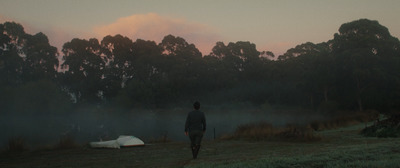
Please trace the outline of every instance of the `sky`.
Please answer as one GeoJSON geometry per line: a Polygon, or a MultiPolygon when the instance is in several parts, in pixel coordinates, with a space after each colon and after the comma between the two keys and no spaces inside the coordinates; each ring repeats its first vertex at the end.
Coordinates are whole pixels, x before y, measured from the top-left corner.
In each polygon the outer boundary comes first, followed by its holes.
{"type": "Polygon", "coordinates": [[[257,51],[271,51],[276,55],[280,55],[297,45],[308,42],[318,43],[330,40],[342,24],[363,18],[377,21],[382,25],[388,28],[392,36],[400,38],[400,23],[399,19],[400,13],[400,0],[395,0],[0,0],[0,23],[7,21],[12,21],[22,24],[28,34],[42,32],[48,36],[51,44],[61,50],[63,44],[75,38],[85,39],[96,38],[101,41],[104,36],[120,34],[128,37],[134,41],[138,39],[151,40],[159,43],[166,35],[170,34],[184,38],[187,42],[192,43],[205,55],[209,54],[216,42],[221,41],[225,43],[241,41],[249,41],[257,46],[257,51]]]}

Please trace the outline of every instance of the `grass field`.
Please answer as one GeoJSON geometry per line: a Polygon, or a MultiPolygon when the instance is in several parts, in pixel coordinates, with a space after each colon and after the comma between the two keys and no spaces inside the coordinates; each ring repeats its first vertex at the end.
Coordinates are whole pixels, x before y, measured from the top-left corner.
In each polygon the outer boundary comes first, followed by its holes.
{"type": "Polygon", "coordinates": [[[86,168],[97,167],[293,167],[297,168],[306,167],[325,168],[336,167],[344,168],[369,167],[373,168],[378,167],[400,167],[400,139],[388,138],[367,138],[360,135],[359,131],[364,128],[364,124],[358,125],[319,132],[315,133],[323,138],[319,141],[311,142],[273,141],[252,141],[228,140],[204,141],[198,159],[192,160],[188,142],[174,142],[150,144],[144,147],[117,149],[93,149],[85,147],[81,147],[72,149],[56,150],[44,150],[28,151],[17,153],[3,152],[0,156],[0,168],[39,167],[44,168],[49,167],[72,168],[81,167],[86,168]]]}

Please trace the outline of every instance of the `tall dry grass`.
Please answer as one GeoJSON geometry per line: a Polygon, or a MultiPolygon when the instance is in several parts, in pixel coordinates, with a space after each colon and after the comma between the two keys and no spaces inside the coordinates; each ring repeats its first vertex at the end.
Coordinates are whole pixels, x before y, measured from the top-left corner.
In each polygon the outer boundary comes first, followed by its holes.
{"type": "Polygon", "coordinates": [[[315,134],[315,131],[325,130],[332,129],[373,121],[379,119],[379,112],[371,110],[370,111],[358,112],[346,111],[342,111],[338,112],[330,119],[319,121],[315,121],[304,125],[300,125],[290,124],[284,127],[275,127],[268,123],[262,122],[258,123],[248,124],[238,126],[234,133],[230,135],[225,135],[220,137],[221,140],[226,140],[239,139],[255,141],[266,140],[277,140],[300,141],[316,141],[321,140],[321,137],[315,134]]]}
{"type": "Polygon", "coordinates": [[[275,127],[268,123],[262,122],[259,123],[242,125],[237,128],[235,132],[231,135],[225,135],[220,138],[222,140],[231,140],[235,139],[255,141],[272,140],[298,141],[317,141],[321,139],[319,136],[314,134],[314,130],[308,127],[299,125],[288,125],[285,127],[275,127]]]}
{"type": "Polygon", "coordinates": [[[337,112],[333,117],[332,115],[332,119],[311,122],[308,126],[316,131],[318,131],[332,129],[334,129],[343,127],[362,123],[367,123],[367,122],[379,120],[379,112],[378,112],[374,110],[370,110],[366,111],[360,112],[347,111],[343,111],[337,112]]]}

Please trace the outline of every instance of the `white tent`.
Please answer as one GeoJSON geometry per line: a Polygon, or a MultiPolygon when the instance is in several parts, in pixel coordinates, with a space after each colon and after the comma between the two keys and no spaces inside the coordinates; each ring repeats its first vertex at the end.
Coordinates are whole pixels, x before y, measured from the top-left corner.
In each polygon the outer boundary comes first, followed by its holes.
{"type": "Polygon", "coordinates": [[[106,141],[94,142],[90,142],[90,146],[94,148],[118,148],[125,147],[140,146],[144,146],[144,142],[138,138],[133,136],[120,135],[118,139],[114,140],[106,141]]]}

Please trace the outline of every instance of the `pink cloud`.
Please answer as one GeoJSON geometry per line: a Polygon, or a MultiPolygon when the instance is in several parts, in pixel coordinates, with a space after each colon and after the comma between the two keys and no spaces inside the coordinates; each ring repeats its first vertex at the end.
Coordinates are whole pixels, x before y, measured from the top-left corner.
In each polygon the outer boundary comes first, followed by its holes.
{"type": "Polygon", "coordinates": [[[216,30],[207,25],[188,21],[184,19],[180,18],[173,18],[159,15],[155,13],[149,13],[147,14],[139,14],[121,18],[117,19],[114,23],[98,26],[94,28],[94,32],[97,36],[97,38],[101,40],[104,36],[120,34],[128,37],[134,40],[139,39],[150,40],[155,41],[159,44],[165,35],[171,34],[175,36],[179,36],[185,39],[189,43],[193,43],[204,55],[209,53],[217,41],[220,40],[216,30]]]}

